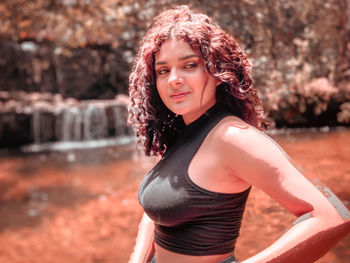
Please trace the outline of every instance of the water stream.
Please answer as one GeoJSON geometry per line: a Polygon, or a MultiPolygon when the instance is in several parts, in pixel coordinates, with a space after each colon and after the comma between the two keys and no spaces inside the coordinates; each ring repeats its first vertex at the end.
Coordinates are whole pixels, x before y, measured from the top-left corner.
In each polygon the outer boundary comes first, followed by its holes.
{"type": "MultiPolygon", "coordinates": [[[[132,249],[142,211],[137,201],[136,192],[143,175],[155,164],[155,158],[147,158],[139,154],[133,141],[126,142],[98,147],[93,142],[90,148],[86,146],[76,147],[58,147],[58,150],[42,147],[30,152],[12,154],[3,152],[0,158],[0,262],[58,262],[117,262],[126,263],[132,249]]],[[[350,130],[343,129],[332,131],[325,129],[321,131],[310,130],[275,132],[272,136],[290,156],[298,169],[310,180],[319,180],[326,185],[350,208],[350,130]]],[[[240,239],[238,240],[236,254],[242,260],[262,249],[279,237],[296,219],[272,199],[258,189],[254,188],[248,202],[240,239]]],[[[345,263],[350,254],[350,238],[347,237],[318,262],[325,263],[345,263]]],[[[74,118],[66,122],[73,126],[74,121],[79,122],[78,114],[73,113],[74,118]]],[[[80,136],[77,132],[68,136],[80,136]]]]}

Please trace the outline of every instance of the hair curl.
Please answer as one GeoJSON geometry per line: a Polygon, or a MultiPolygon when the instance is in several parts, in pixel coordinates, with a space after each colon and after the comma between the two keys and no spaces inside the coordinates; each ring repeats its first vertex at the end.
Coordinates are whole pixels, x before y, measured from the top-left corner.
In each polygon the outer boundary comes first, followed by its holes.
{"type": "Polygon", "coordinates": [[[251,66],[245,53],[239,46],[236,40],[217,25],[206,15],[192,12],[187,6],[180,6],[163,12],[157,16],[142,41],[134,62],[133,68],[129,80],[130,103],[129,108],[129,123],[135,127],[140,142],[144,145],[146,154],[162,154],[173,142],[176,137],[176,128],[183,124],[182,119],[177,116],[166,107],[160,98],[156,88],[156,82],[154,66],[156,55],[164,41],[171,39],[183,40],[189,44],[191,48],[198,51],[205,61],[208,72],[221,81],[221,84],[217,87],[216,96],[217,103],[255,127],[263,129],[267,123],[265,119],[261,103],[257,95],[257,90],[252,86],[251,71],[251,66]]]}

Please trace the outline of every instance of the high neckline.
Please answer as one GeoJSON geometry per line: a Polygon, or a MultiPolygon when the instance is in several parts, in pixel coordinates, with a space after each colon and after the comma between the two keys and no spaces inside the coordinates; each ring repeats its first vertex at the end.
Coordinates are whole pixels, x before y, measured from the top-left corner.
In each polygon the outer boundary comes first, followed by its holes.
{"type": "Polygon", "coordinates": [[[219,104],[215,104],[205,112],[198,118],[189,124],[184,126],[183,129],[181,129],[179,133],[180,137],[189,137],[196,130],[200,128],[213,116],[217,114],[222,111],[223,111],[219,104]]]}

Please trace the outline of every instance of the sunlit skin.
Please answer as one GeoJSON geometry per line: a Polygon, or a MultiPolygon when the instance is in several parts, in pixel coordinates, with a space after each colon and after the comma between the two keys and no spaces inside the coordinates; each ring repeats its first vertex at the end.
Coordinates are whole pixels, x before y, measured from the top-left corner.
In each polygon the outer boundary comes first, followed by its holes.
{"type": "Polygon", "coordinates": [[[200,56],[198,51],[193,50],[188,43],[182,40],[171,39],[164,42],[161,47],[156,57],[155,65],[156,81],[157,90],[162,100],[166,107],[176,114],[181,115],[187,125],[188,124],[200,117],[204,112],[214,105],[216,101],[215,96],[216,88],[219,83],[217,79],[208,73],[203,60],[200,56]]]}
{"type": "MultiPolygon", "coordinates": [[[[310,212],[311,216],[295,225],[278,240],[269,247],[252,257],[241,262],[245,263],[264,262],[314,262],[319,256],[321,251],[327,251],[349,232],[350,223],[345,221],[323,194],[312,185],[292,164],[286,155],[274,141],[256,129],[237,117],[229,116],[220,121],[209,133],[196,153],[189,166],[189,175],[193,182],[205,189],[217,192],[228,193],[235,193],[243,191],[251,185],[258,187],[276,200],[293,214],[298,217],[310,212]]],[[[182,116],[187,125],[198,118],[209,108],[215,104],[215,91],[219,82],[206,71],[203,60],[186,42],[179,40],[168,40],[162,46],[157,56],[155,69],[157,81],[157,89],[163,102],[171,111],[182,116]]],[[[167,250],[154,243],[153,238],[154,223],[145,214],[140,225],[138,238],[142,239],[138,244],[141,248],[136,247],[134,257],[144,258],[146,262],[152,258],[154,249],[157,263],[216,263],[227,258],[231,254],[203,256],[194,256],[178,254],[167,250]]]]}
{"type": "MultiPolygon", "coordinates": [[[[345,223],[345,219],[341,217],[326,197],[309,182],[292,164],[276,143],[266,136],[237,117],[226,117],[210,132],[194,157],[189,167],[189,176],[197,185],[209,190],[218,192],[231,193],[243,191],[250,185],[257,186],[266,192],[297,217],[307,213],[311,213],[311,217],[295,225],[277,241],[263,251],[250,258],[240,262],[247,263],[260,262],[313,262],[317,259],[320,252],[329,250],[332,246],[349,232],[350,222],[345,223]]],[[[156,262],[161,263],[167,262],[172,263],[180,262],[189,263],[205,262],[210,263],[217,263],[230,255],[198,256],[182,255],[166,250],[155,244],[156,262]]],[[[146,215],[143,220],[143,224],[148,225],[149,233],[153,232],[154,224],[146,215]]],[[[153,239],[152,235],[148,235],[149,240],[153,239]]]]}

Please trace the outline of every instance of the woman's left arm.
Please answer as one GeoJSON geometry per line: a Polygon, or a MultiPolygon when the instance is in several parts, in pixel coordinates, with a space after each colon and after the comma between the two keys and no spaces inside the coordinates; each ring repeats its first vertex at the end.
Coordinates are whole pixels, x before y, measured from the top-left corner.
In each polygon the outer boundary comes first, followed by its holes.
{"type": "Polygon", "coordinates": [[[286,233],[270,246],[242,263],[268,262],[314,262],[323,255],[350,232],[350,220],[340,215],[328,199],[295,168],[281,148],[271,139],[253,127],[247,126],[243,129],[241,124],[227,126],[221,133],[222,151],[225,163],[231,170],[234,175],[261,189],[298,217],[309,213],[310,216],[290,228],[286,233]]]}

